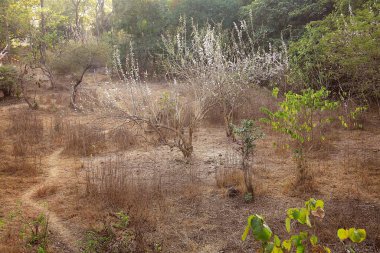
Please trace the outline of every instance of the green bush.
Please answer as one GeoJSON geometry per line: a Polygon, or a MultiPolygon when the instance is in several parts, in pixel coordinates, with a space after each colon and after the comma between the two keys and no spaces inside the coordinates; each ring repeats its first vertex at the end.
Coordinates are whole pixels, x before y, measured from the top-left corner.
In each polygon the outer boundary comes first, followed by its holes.
{"type": "Polygon", "coordinates": [[[83,72],[93,68],[97,68],[106,66],[110,59],[111,53],[109,46],[102,44],[97,44],[93,43],[83,44],[70,43],[70,44],[65,45],[60,54],[61,55],[49,55],[48,59],[48,63],[51,67],[54,73],[58,75],[66,75],[70,74],[74,76],[74,79],[78,79],[82,77],[83,72]]]}
{"type": "Polygon", "coordinates": [[[289,50],[291,71],[291,81],[295,84],[318,89],[323,86],[337,95],[339,94],[345,97],[352,97],[360,99],[360,102],[377,101],[380,99],[380,88],[379,84],[380,74],[379,68],[380,64],[380,25],[379,27],[380,17],[379,13],[380,3],[369,3],[361,7],[363,9],[353,10],[352,14],[342,15],[339,11],[330,15],[322,21],[312,22],[306,26],[306,31],[302,38],[296,42],[290,44],[289,50]]]}
{"type": "MultiPolygon", "coordinates": [[[[316,139],[316,129],[321,133],[322,126],[330,123],[332,119],[330,117],[322,115],[324,111],[332,111],[338,108],[339,103],[334,101],[329,100],[329,91],[323,87],[318,90],[309,89],[303,90],[301,94],[294,93],[291,91],[286,93],[283,101],[279,103],[279,110],[273,112],[263,107],[262,110],[268,117],[260,120],[271,125],[273,129],[286,135],[295,143],[294,154],[299,172],[299,182],[302,182],[309,177],[307,176],[305,155],[312,145],[313,140],[316,139]]],[[[276,87],[273,91],[273,95],[277,97],[279,91],[276,87]]],[[[318,138],[324,139],[323,135],[318,138]]]]}
{"type": "Polygon", "coordinates": [[[13,96],[17,94],[18,93],[17,80],[17,71],[13,66],[7,65],[3,65],[5,66],[0,66],[0,91],[2,91],[5,97],[13,96]]]}

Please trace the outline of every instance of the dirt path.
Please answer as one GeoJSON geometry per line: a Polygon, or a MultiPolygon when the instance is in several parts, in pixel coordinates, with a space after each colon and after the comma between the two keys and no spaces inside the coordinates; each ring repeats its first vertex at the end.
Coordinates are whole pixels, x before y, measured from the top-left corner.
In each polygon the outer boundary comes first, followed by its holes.
{"type": "Polygon", "coordinates": [[[32,197],[38,189],[43,186],[48,184],[50,185],[59,184],[60,178],[66,172],[58,165],[56,165],[60,155],[63,149],[59,149],[47,157],[47,176],[45,180],[41,183],[34,186],[27,191],[22,195],[22,203],[33,208],[36,211],[45,213],[48,217],[49,221],[49,230],[58,238],[61,243],[58,247],[64,252],[80,252],[80,249],[77,244],[77,239],[69,230],[64,223],[55,213],[51,212],[47,206],[39,202],[32,197]]]}

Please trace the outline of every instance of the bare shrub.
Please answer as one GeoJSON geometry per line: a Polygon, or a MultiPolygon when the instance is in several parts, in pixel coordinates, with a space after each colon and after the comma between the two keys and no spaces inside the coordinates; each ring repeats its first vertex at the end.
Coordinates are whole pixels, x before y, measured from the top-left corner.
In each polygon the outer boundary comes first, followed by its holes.
{"type": "Polygon", "coordinates": [[[253,33],[249,30],[246,22],[242,20],[239,24],[235,24],[235,30],[230,34],[226,34],[223,30],[221,24],[214,26],[208,25],[200,30],[196,24],[192,24],[190,28],[186,25],[186,19],[182,18],[176,34],[172,35],[163,36],[163,42],[166,52],[166,56],[164,60],[168,71],[173,77],[185,82],[187,87],[192,87],[191,91],[203,100],[208,102],[213,101],[213,104],[218,104],[223,116],[227,136],[233,135],[233,130],[231,126],[234,119],[234,112],[240,108],[245,102],[246,94],[249,89],[258,85],[267,85],[274,82],[279,82],[283,77],[287,69],[288,64],[286,46],[279,50],[270,46],[268,52],[257,48],[253,39],[253,33]],[[191,33],[187,33],[190,29],[191,33]]]}
{"type": "Polygon", "coordinates": [[[193,135],[201,119],[203,119],[206,113],[211,106],[205,98],[206,90],[201,87],[174,81],[171,85],[171,92],[166,92],[159,98],[153,94],[145,82],[141,78],[138,65],[134,58],[133,48],[131,43],[129,55],[126,58],[125,68],[121,65],[119,49],[114,51],[114,66],[120,78],[129,89],[131,105],[125,116],[127,120],[132,121],[141,127],[154,132],[158,135],[161,143],[172,148],[176,147],[181,151],[185,158],[190,158],[193,152],[193,135]]]}

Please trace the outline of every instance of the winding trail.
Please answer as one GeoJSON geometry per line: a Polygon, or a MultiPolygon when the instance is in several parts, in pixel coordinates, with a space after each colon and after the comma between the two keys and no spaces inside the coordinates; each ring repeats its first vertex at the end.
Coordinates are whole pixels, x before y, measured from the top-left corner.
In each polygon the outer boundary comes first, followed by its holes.
{"type": "Polygon", "coordinates": [[[59,156],[63,149],[59,149],[47,157],[47,175],[46,179],[42,182],[34,186],[25,192],[21,197],[22,203],[30,207],[39,212],[43,212],[48,216],[49,224],[49,230],[58,238],[61,243],[59,247],[63,252],[71,252],[75,253],[80,252],[80,249],[76,242],[78,240],[70,231],[64,223],[54,212],[50,211],[47,206],[40,203],[33,198],[33,196],[38,189],[43,186],[48,184],[50,185],[59,184],[60,178],[66,172],[56,163],[60,160],[59,156]]]}

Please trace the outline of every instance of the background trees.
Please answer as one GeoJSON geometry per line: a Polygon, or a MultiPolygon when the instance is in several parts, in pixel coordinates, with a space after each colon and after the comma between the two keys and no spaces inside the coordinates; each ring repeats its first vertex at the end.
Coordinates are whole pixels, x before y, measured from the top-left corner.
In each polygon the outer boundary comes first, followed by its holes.
{"type": "MultiPolygon", "coordinates": [[[[8,43],[8,60],[17,55],[36,67],[41,67],[54,83],[51,67],[46,63],[46,54],[60,54],[60,49],[73,42],[85,44],[94,41],[98,43],[107,43],[120,49],[123,66],[130,42],[134,42],[134,56],[137,60],[141,74],[146,72],[152,77],[165,78],[167,73],[165,65],[171,57],[161,39],[162,34],[176,34],[180,18],[188,23],[192,23],[200,30],[210,25],[218,28],[221,35],[218,43],[225,54],[222,58],[226,66],[231,63],[236,64],[241,58],[227,55],[226,47],[240,44],[245,47],[268,56],[285,45],[289,47],[290,68],[282,72],[281,82],[293,85],[288,87],[298,90],[308,87],[318,89],[322,86],[327,86],[333,96],[353,97],[363,99],[368,103],[378,101],[379,95],[379,23],[379,2],[372,0],[349,1],[345,0],[256,0],[224,1],[216,0],[209,1],[189,0],[65,0],[5,0],[0,3],[0,45],[3,49],[8,43]],[[230,39],[232,34],[239,35],[237,29],[249,31],[250,35],[244,34],[239,37],[237,43],[230,39]]],[[[192,51],[195,44],[191,26],[187,26],[182,43],[192,51]]],[[[229,95],[232,84],[231,80],[223,88],[229,95]]],[[[279,84],[277,80],[269,80],[264,85],[279,84]]],[[[225,77],[238,77],[229,71],[225,77]]],[[[250,71],[257,74],[261,71],[250,71]]]]}

